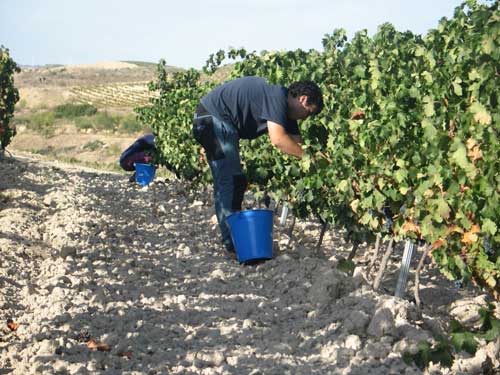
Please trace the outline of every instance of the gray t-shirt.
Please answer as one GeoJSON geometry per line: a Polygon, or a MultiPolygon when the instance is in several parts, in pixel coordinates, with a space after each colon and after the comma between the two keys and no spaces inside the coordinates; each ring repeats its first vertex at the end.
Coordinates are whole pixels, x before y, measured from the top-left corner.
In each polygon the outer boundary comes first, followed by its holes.
{"type": "Polygon", "coordinates": [[[284,127],[287,133],[294,135],[300,134],[297,121],[288,119],[287,116],[287,102],[288,90],[282,86],[268,84],[265,79],[257,77],[245,77],[227,82],[216,88],[202,98],[201,103],[209,113],[222,120],[232,123],[237,129],[241,138],[246,139],[254,139],[267,131],[267,120],[276,123],[284,127]]]}

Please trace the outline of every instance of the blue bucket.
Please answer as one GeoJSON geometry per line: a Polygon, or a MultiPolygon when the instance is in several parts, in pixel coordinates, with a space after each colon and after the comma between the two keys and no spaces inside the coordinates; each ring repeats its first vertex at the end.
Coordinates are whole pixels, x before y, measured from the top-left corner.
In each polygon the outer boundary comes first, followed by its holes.
{"type": "Polygon", "coordinates": [[[134,163],[135,167],[136,175],[136,182],[140,184],[141,186],[145,186],[149,184],[153,179],[155,174],[155,167],[151,164],[138,163],[134,163]]]}
{"type": "Polygon", "coordinates": [[[227,217],[227,221],[231,234],[238,258],[239,262],[242,263],[252,260],[265,259],[272,259],[273,255],[272,249],[273,245],[272,235],[273,229],[273,210],[258,209],[254,210],[240,211],[232,214],[227,217]]]}

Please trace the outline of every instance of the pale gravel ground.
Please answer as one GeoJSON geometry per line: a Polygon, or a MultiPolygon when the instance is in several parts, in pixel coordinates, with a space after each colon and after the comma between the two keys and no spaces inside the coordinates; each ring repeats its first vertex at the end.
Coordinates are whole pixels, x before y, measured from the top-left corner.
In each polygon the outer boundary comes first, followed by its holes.
{"type": "MultiPolygon", "coordinates": [[[[426,324],[419,323],[413,303],[372,291],[365,281],[361,266],[353,279],[335,268],[337,254],[347,255],[345,245],[332,234],[323,246],[334,253],[319,258],[313,250],[319,227],[313,223],[298,223],[297,239],[288,246],[280,230],[275,232],[276,258],[258,266],[241,266],[223,255],[217,241],[218,232],[211,220],[213,213],[209,197],[187,198],[179,183],[156,184],[158,215],[154,216],[151,189],[132,187],[124,176],[35,160],[3,158],[0,162],[0,374],[351,374],[421,374],[420,369],[405,364],[401,358],[402,351],[414,349],[419,340],[433,337],[429,327],[438,326],[452,300],[440,304],[432,299],[458,294],[452,290],[426,295],[425,290],[432,291],[438,278],[430,276],[425,280],[423,295],[429,302],[426,324]],[[107,344],[111,351],[91,351],[84,342],[89,338],[107,344]],[[10,332],[5,323],[9,318],[20,324],[16,332],[10,332]]],[[[480,367],[486,356],[497,357],[500,346],[498,342],[485,347],[472,359],[464,355],[451,370],[435,366],[424,373],[472,373],[480,367]]],[[[385,287],[393,285],[389,277],[385,287]]]]}

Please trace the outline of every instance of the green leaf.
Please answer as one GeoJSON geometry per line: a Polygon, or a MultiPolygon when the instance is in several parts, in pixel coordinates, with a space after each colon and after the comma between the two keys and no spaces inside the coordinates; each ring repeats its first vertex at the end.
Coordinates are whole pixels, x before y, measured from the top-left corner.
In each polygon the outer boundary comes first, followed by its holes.
{"type": "Polygon", "coordinates": [[[478,69],[473,69],[469,72],[468,76],[471,81],[479,80],[481,77],[477,70],[478,69]]]}
{"type": "Polygon", "coordinates": [[[462,96],[462,88],[460,84],[455,82],[453,82],[453,86],[454,92],[457,96],[462,96]]]}
{"type": "Polygon", "coordinates": [[[426,118],[422,120],[422,126],[424,130],[424,135],[427,140],[431,141],[435,138],[437,134],[437,130],[434,126],[431,120],[430,120],[426,118]]]}
{"type": "Polygon", "coordinates": [[[425,54],[426,50],[421,46],[417,46],[415,50],[415,56],[418,57],[423,56],[425,54]]]}
{"type": "Polygon", "coordinates": [[[425,116],[430,117],[434,115],[435,114],[434,105],[433,99],[429,96],[424,96],[423,100],[424,106],[424,112],[425,116]]]}
{"type": "Polygon", "coordinates": [[[360,78],[364,78],[365,77],[365,73],[366,69],[365,67],[361,65],[357,65],[354,69],[354,75],[360,78]]]}
{"type": "Polygon", "coordinates": [[[437,207],[437,211],[438,213],[441,217],[442,218],[446,220],[449,219],[451,210],[447,202],[442,198],[436,200],[437,207]]]}
{"type": "Polygon", "coordinates": [[[427,72],[429,71],[425,71],[421,73],[424,78],[427,82],[427,83],[431,84],[433,82],[433,78],[431,74],[431,73],[427,72]]]}
{"type": "Polygon", "coordinates": [[[466,267],[466,265],[461,256],[457,254],[457,255],[454,256],[454,260],[455,264],[459,269],[461,271],[465,271],[466,267]]]}
{"type": "Polygon", "coordinates": [[[451,333],[451,340],[452,344],[457,352],[464,350],[470,354],[475,354],[478,346],[478,343],[473,333],[469,332],[461,332],[457,333],[451,333]]]}
{"type": "Polygon", "coordinates": [[[486,331],[482,337],[483,338],[488,342],[497,340],[500,336],[500,320],[493,318],[491,322],[491,328],[486,331]]]}
{"type": "Polygon", "coordinates": [[[482,50],[484,53],[489,55],[494,51],[495,47],[493,39],[491,36],[486,36],[483,40],[481,44],[482,50]]]}
{"type": "Polygon", "coordinates": [[[338,269],[343,272],[350,276],[352,276],[353,273],[356,265],[355,264],[352,260],[340,259],[337,266],[338,269]]]}
{"type": "Polygon", "coordinates": [[[452,145],[451,150],[454,150],[449,158],[467,173],[468,177],[474,178],[476,174],[475,168],[473,164],[469,162],[467,155],[467,150],[464,144],[456,137],[452,145]]]}
{"type": "Polygon", "coordinates": [[[337,188],[338,190],[342,192],[346,192],[348,190],[349,186],[349,181],[347,180],[342,180],[338,183],[337,188]]]}
{"type": "Polygon", "coordinates": [[[495,223],[492,220],[488,219],[484,219],[482,223],[481,230],[483,233],[488,234],[492,236],[494,236],[497,231],[497,227],[495,223]]]}
{"type": "Polygon", "coordinates": [[[394,173],[394,177],[398,183],[401,183],[405,181],[408,175],[408,171],[405,169],[399,169],[395,172],[394,173]]]}

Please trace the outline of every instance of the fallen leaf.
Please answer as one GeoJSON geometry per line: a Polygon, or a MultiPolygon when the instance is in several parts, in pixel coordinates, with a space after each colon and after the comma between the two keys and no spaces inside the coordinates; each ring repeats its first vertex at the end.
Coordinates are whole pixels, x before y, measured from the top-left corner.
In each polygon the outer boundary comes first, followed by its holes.
{"type": "Polygon", "coordinates": [[[99,342],[95,341],[94,339],[90,339],[87,343],[87,347],[92,350],[105,351],[110,351],[111,349],[109,345],[99,342]]]}
{"type": "Polygon", "coordinates": [[[118,353],[119,356],[125,357],[129,359],[131,359],[133,354],[134,353],[130,350],[127,351],[118,353]]]}
{"type": "Polygon", "coordinates": [[[7,325],[10,330],[14,332],[18,329],[19,325],[19,324],[14,322],[12,319],[8,319],[7,321],[7,325]]]}

